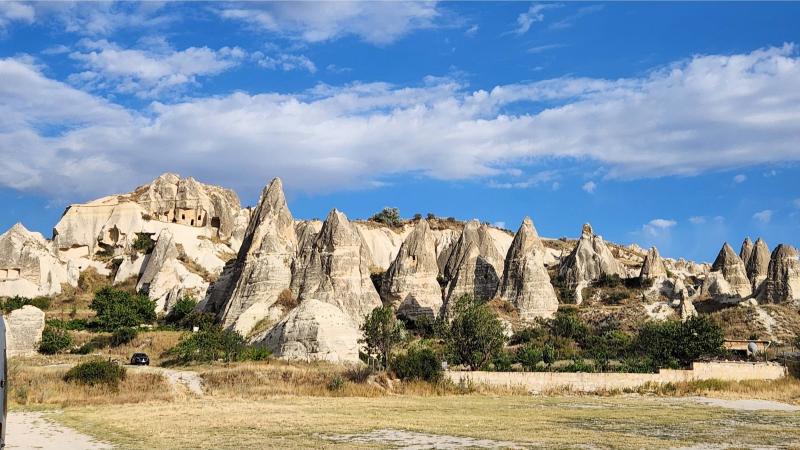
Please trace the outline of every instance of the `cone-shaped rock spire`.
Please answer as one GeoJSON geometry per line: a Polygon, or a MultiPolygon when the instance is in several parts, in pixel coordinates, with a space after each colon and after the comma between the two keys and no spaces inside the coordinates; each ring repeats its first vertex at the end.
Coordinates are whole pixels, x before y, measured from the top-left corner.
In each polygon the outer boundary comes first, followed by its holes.
{"type": "Polygon", "coordinates": [[[772,253],[766,277],[761,293],[761,300],[772,303],[780,303],[800,299],[800,263],[797,250],[790,246],[782,244],[777,246],[772,253]]]}
{"type": "Polygon", "coordinates": [[[663,260],[660,255],[656,247],[652,246],[648,251],[645,258],[639,275],[640,279],[649,279],[653,280],[658,279],[663,279],[667,278],[667,270],[663,260]]]}

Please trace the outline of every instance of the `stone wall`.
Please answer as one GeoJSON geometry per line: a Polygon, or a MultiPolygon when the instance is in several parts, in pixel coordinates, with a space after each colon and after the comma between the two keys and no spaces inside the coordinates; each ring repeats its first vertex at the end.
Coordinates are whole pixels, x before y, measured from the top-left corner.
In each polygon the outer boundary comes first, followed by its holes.
{"type": "Polygon", "coordinates": [[[662,370],[656,373],[583,373],[541,372],[476,372],[449,371],[445,375],[455,383],[470,380],[474,383],[507,387],[519,387],[535,392],[566,389],[581,392],[590,392],[608,390],[634,389],[647,383],[672,383],[714,379],[726,381],[757,380],[774,380],[786,376],[786,368],[778,363],[722,362],[696,362],[691,370],[662,370]]]}

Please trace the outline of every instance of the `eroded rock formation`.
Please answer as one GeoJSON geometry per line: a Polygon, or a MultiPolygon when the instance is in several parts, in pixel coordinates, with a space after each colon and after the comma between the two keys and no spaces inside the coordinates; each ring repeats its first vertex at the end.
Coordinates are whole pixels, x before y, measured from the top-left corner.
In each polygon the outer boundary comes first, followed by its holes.
{"type": "Polygon", "coordinates": [[[435,237],[427,222],[420,219],[402,244],[396,257],[383,277],[381,292],[381,297],[388,303],[395,307],[398,314],[411,318],[422,316],[437,317],[443,305],[441,288],[437,280],[439,272],[437,261],[435,237]]]}
{"type": "Polygon", "coordinates": [[[741,298],[749,297],[752,293],[752,289],[750,281],[747,276],[744,263],[727,242],[724,244],[712,266],[702,291],[712,296],[737,296],[741,298]],[[725,283],[722,283],[719,278],[724,279],[725,283]]]}
{"type": "Polygon", "coordinates": [[[648,251],[643,262],[639,276],[643,280],[647,279],[650,280],[667,279],[667,269],[656,247],[651,247],[648,251]]]}
{"type": "Polygon", "coordinates": [[[523,221],[512,242],[507,253],[500,290],[500,297],[509,301],[515,306],[521,319],[528,322],[533,321],[537,318],[550,318],[558,308],[558,300],[547,271],[544,265],[545,249],[530,218],[526,217],[523,221]]]}
{"type": "Polygon", "coordinates": [[[746,267],[751,256],[753,251],[753,243],[748,235],[744,240],[740,249],[739,256],[744,263],[746,267]]]}
{"type": "Polygon", "coordinates": [[[49,244],[41,234],[29,231],[22,224],[17,223],[0,236],[0,296],[13,296],[18,295],[28,297],[44,296],[60,293],[62,284],[77,285],[78,271],[59,260],[49,244]]]}
{"type": "Polygon", "coordinates": [[[487,225],[480,225],[477,220],[472,220],[466,224],[462,233],[451,253],[444,270],[444,276],[447,283],[446,292],[446,304],[449,308],[454,300],[461,296],[466,294],[474,296],[477,300],[487,300],[493,298],[497,291],[502,274],[504,257],[500,254],[492,237],[489,233],[487,225]]]}
{"type": "Polygon", "coordinates": [[[13,311],[2,318],[5,322],[7,357],[20,356],[28,356],[36,353],[40,342],[45,325],[45,313],[35,306],[30,305],[26,305],[21,308],[13,311]]]}
{"type": "Polygon", "coordinates": [[[797,250],[789,245],[781,244],[776,247],[771,256],[766,278],[763,283],[760,300],[771,303],[781,303],[796,300],[800,300],[800,263],[797,250]]]}
{"type": "Polygon", "coordinates": [[[626,271],[622,264],[617,261],[601,237],[594,234],[590,224],[585,224],[582,229],[582,234],[574,250],[563,260],[559,269],[559,275],[570,288],[575,290],[576,303],[580,304],[582,300],[582,290],[590,284],[605,275],[614,275],[625,277],[626,271]]]}
{"type": "Polygon", "coordinates": [[[755,293],[767,276],[771,255],[767,244],[760,238],[758,238],[754,246],[750,256],[745,265],[748,278],[752,282],[753,292],[755,293]]]}
{"type": "Polygon", "coordinates": [[[150,298],[156,301],[156,312],[167,312],[180,298],[187,296],[197,299],[202,299],[208,287],[208,282],[200,275],[191,271],[179,260],[180,252],[171,233],[167,230],[163,230],[160,234],[153,251],[148,258],[136,287],[137,291],[146,292],[150,298]]]}

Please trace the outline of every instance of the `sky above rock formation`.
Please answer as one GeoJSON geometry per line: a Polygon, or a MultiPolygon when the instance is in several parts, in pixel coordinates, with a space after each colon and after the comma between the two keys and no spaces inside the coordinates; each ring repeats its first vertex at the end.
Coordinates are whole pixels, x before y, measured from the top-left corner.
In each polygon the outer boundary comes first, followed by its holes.
{"type": "Polygon", "coordinates": [[[577,237],[586,220],[609,241],[659,246],[664,256],[712,260],[724,239],[737,248],[744,236],[763,236],[770,245],[800,243],[800,4],[475,3],[1,3],[0,8],[0,200],[4,206],[0,226],[5,229],[18,221],[47,235],[67,204],[133,189],[167,170],[236,189],[245,204],[254,204],[262,187],[274,176],[282,176],[294,216],[323,218],[334,205],[352,217],[365,217],[385,206],[398,206],[405,217],[417,213],[480,219],[516,230],[524,215],[532,216],[541,235],[577,237]]]}

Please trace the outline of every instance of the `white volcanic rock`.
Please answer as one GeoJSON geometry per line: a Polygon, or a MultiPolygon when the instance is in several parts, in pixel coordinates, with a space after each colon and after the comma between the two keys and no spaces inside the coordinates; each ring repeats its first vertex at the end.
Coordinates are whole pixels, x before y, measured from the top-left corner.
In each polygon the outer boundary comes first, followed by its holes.
{"type": "Polygon", "coordinates": [[[738,297],[738,293],[725,278],[722,272],[716,271],[708,273],[702,285],[700,294],[701,296],[718,297],[726,298],[727,297],[738,297]]]}
{"type": "Polygon", "coordinates": [[[313,299],[306,299],[294,309],[269,332],[261,343],[272,350],[273,354],[281,358],[308,361],[319,360],[355,363],[359,362],[359,351],[358,340],[360,335],[356,326],[347,315],[334,305],[313,299]]]}
{"type": "Polygon", "coordinates": [[[402,244],[396,257],[384,275],[381,290],[381,297],[395,308],[398,314],[411,318],[422,316],[435,317],[439,315],[443,303],[441,288],[437,280],[439,271],[437,262],[435,240],[433,233],[426,220],[419,220],[413,230],[402,244]]]}
{"type": "Polygon", "coordinates": [[[225,305],[221,318],[223,326],[232,327],[245,336],[255,324],[263,318],[282,292],[290,288],[292,277],[292,262],[296,254],[298,245],[292,216],[287,206],[280,179],[275,178],[262,192],[258,207],[253,211],[252,218],[246,232],[230,279],[231,287],[230,295],[225,305]]]}
{"type": "Polygon", "coordinates": [[[446,292],[446,306],[451,307],[454,300],[463,295],[471,295],[478,300],[487,300],[493,298],[497,291],[503,270],[504,260],[503,256],[499,254],[497,247],[486,225],[480,225],[476,219],[467,223],[456,245],[450,255],[444,270],[444,277],[447,283],[446,292]]]}
{"type": "Polygon", "coordinates": [[[301,303],[310,298],[335,305],[351,318],[353,322],[359,325],[364,321],[365,316],[375,308],[381,306],[380,298],[371,280],[369,268],[371,257],[366,244],[358,231],[348,220],[344,214],[334,209],[329,214],[315,238],[308,258],[303,264],[302,273],[295,272],[294,276],[302,278],[299,287],[299,299],[301,303]]]}
{"type": "Polygon", "coordinates": [[[692,317],[696,317],[698,314],[691,300],[687,298],[683,298],[680,302],[679,309],[679,313],[682,321],[685,321],[692,317]]]}
{"type": "Polygon", "coordinates": [[[744,263],[746,267],[752,254],[753,250],[753,243],[748,235],[744,240],[740,249],[739,256],[744,263]]]}
{"type": "MultiPolygon", "coordinates": [[[[752,293],[752,289],[750,281],[747,277],[745,267],[743,262],[727,242],[723,246],[718,255],[711,268],[712,273],[719,272],[728,284],[733,295],[743,298],[749,297],[752,293]]],[[[704,290],[713,295],[713,289],[704,289],[704,290]]],[[[717,292],[721,295],[730,295],[724,292],[717,292]]],[[[722,286],[718,281],[714,281],[718,286],[722,286]]]]}
{"type": "Polygon", "coordinates": [[[771,303],[779,303],[800,300],[800,262],[797,250],[788,245],[782,244],[776,247],[771,256],[766,278],[763,283],[760,298],[763,301],[771,303]]]}
{"type": "Polygon", "coordinates": [[[178,258],[180,254],[172,235],[168,230],[163,230],[160,234],[153,251],[148,258],[136,287],[137,291],[146,292],[150,298],[156,301],[156,312],[167,312],[180,298],[187,296],[197,299],[201,299],[208,288],[208,283],[199,275],[190,271],[178,258]]]}
{"type": "Polygon", "coordinates": [[[646,279],[655,280],[667,278],[667,269],[656,247],[651,247],[648,251],[644,259],[639,276],[642,280],[646,279]]]}
{"type": "Polygon", "coordinates": [[[316,238],[322,227],[322,222],[318,220],[296,222],[295,229],[298,240],[298,245],[297,254],[293,262],[292,269],[293,276],[291,286],[292,296],[298,299],[303,279],[303,275],[307,266],[310,262],[316,238]]]}
{"type": "Polygon", "coordinates": [[[10,297],[17,295],[27,297],[45,296],[60,293],[62,284],[77,285],[78,271],[70,265],[62,263],[54,252],[49,244],[40,234],[29,231],[22,224],[17,223],[0,236],[0,296],[10,297]]]}
{"type": "Polygon", "coordinates": [[[113,284],[121,284],[134,276],[138,283],[138,280],[144,269],[144,263],[149,257],[149,255],[136,254],[132,256],[125,256],[120,264],[114,277],[113,284]]]}
{"type": "Polygon", "coordinates": [[[509,301],[517,308],[520,317],[523,321],[530,322],[538,318],[551,318],[558,307],[558,301],[547,271],[544,265],[545,249],[530,218],[526,217],[515,235],[507,253],[500,291],[500,297],[509,301]]]}
{"type": "Polygon", "coordinates": [[[753,292],[757,291],[767,276],[771,255],[767,244],[760,238],[758,238],[753,248],[750,256],[745,263],[746,273],[753,286],[753,292]]]}
{"type": "Polygon", "coordinates": [[[562,262],[559,268],[559,275],[567,284],[570,288],[575,289],[576,303],[580,304],[582,300],[581,290],[604,275],[617,275],[624,278],[627,272],[623,265],[617,261],[601,237],[594,234],[591,225],[585,224],[582,230],[582,234],[575,248],[562,262]]]}
{"type": "Polygon", "coordinates": [[[461,235],[462,231],[460,230],[446,229],[440,230],[433,230],[433,235],[434,233],[437,258],[437,264],[439,268],[439,272],[443,273],[448,260],[456,246],[461,235]]]}
{"type": "Polygon", "coordinates": [[[398,232],[391,228],[374,222],[364,223],[358,223],[354,222],[353,225],[360,233],[369,250],[371,257],[371,267],[386,271],[395,258],[401,246],[412,227],[404,227],[398,232]]]}
{"type": "Polygon", "coordinates": [[[29,356],[36,353],[40,342],[45,325],[45,313],[37,307],[30,305],[26,305],[21,308],[13,311],[2,318],[5,322],[7,355],[9,358],[15,356],[29,356]]]}

